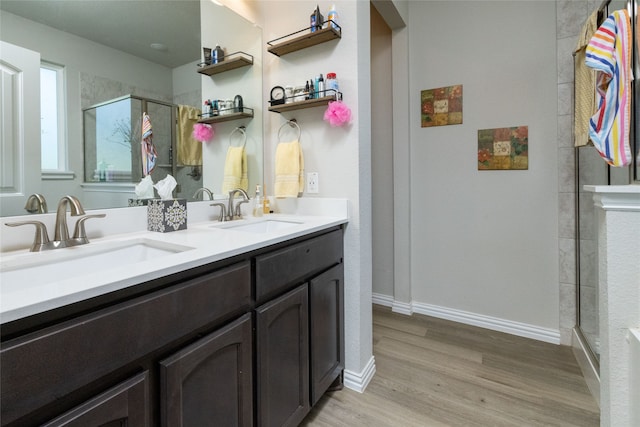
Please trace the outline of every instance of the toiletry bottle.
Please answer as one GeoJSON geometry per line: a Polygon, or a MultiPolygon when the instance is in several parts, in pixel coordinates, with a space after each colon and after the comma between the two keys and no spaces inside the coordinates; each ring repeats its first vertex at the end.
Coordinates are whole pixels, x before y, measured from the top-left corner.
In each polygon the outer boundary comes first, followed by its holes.
{"type": "Polygon", "coordinates": [[[260,192],[260,185],[256,185],[256,190],[254,199],[253,216],[258,217],[262,216],[264,210],[262,198],[260,192]]]}
{"type": "Polygon", "coordinates": [[[309,83],[309,99],[313,99],[317,98],[313,80],[312,78],[309,83]]]}
{"type": "Polygon", "coordinates": [[[234,112],[239,113],[239,112],[243,112],[243,100],[241,95],[236,95],[234,99],[234,112]]]}
{"type": "Polygon", "coordinates": [[[321,13],[320,12],[318,4],[316,8],[313,12],[310,17],[310,31],[313,32],[317,31],[317,30],[322,28],[323,22],[323,17],[321,13]]]}
{"type": "Polygon", "coordinates": [[[326,96],[325,91],[325,82],[322,74],[320,74],[317,80],[317,86],[316,88],[318,96],[316,97],[321,98],[325,96],[326,96]]]}
{"type": "Polygon", "coordinates": [[[216,45],[216,46],[212,53],[212,63],[215,64],[223,61],[224,59],[224,52],[222,48],[218,45],[216,45]]]}
{"type": "Polygon", "coordinates": [[[327,77],[325,85],[325,89],[328,90],[332,90],[332,92],[330,92],[326,95],[332,95],[330,96],[336,95],[337,97],[337,93],[339,90],[338,81],[336,75],[336,73],[327,73],[327,77]]]}
{"type": "Polygon", "coordinates": [[[305,86],[305,90],[306,96],[305,94],[305,99],[311,99],[311,95],[310,90],[309,81],[306,81],[305,86]]]}
{"type": "Polygon", "coordinates": [[[329,11],[327,16],[328,24],[329,26],[330,24],[332,28],[337,28],[338,26],[338,16],[334,3],[329,11]]]}
{"type": "Polygon", "coordinates": [[[318,30],[322,29],[323,25],[324,18],[322,14],[320,13],[319,6],[317,5],[315,13],[316,13],[316,29],[318,30]]]}
{"type": "Polygon", "coordinates": [[[314,10],[310,16],[310,32],[312,32],[312,33],[316,31],[317,23],[317,19],[316,10],[314,10]]]}
{"type": "Polygon", "coordinates": [[[264,197],[263,200],[263,212],[264,214],[268,214],[271,213],[270,206],[270,201],[268,197],[264,197]]]}

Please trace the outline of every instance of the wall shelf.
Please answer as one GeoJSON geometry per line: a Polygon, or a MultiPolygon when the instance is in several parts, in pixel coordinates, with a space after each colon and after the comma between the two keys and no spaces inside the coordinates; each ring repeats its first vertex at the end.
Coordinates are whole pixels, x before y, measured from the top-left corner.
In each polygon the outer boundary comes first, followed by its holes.
{"type": "Polygon", "coordinates": [[[223,122],[240,119],[247,118],[253,118],[255,112],[250,108],[244,107],[242,112],[233,112],[226,114],[219,115],[210,117],[202,117],[197,123],[205,123],[210,124],[223,122]]]}
{"type": "Polygon", "coordinates": [[[318,29],[314,32],[310,32],[308,27],[304,29],[268,42],[268,51],[276,56],[280,56],[322,43],[335,39],[341,38],[341,26],[334,24],[337,27],[332,26],[332,21],[325,21],[327,28],[318,29]]]}
{"type": "Polygon", "coordinates": [[[271,106],[267,109],[272,112],[282,113],[285,112],[295,110],[310,108],[321,106],[326,106],[329,102],[342,99],[342,95],[339,91],[337,94],[330,95],[315,99],[311,99],[302,101],[293,102],[271,106]]]}
{"type": "Polygon", "coordinates": [[[253,56],[242,52],[236,52],[225,56],[224,60],[215,64],[205,65],[199,64],[197,71],[198,73],[210,76],[242,67],[253,65],[253,56]]]}

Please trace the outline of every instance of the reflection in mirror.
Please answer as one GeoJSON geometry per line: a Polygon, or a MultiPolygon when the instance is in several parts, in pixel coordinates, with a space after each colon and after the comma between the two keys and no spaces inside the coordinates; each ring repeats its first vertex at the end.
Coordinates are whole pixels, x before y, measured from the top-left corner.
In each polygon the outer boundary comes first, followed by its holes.
{"type": "MultiPolygon", "coordinates": [[[[221,184],[218,174],[225,155],[211,152],[203,156],[203,165],[182,165],[178,162],[176,145],[161,135],[175,134],[175,121],[176,107],[170,115],[161,110],[167,106],[192,106],[200,110],[203,99],[229,97],[223,90],[202,92],[207,78],[196,73],[197,64],[202,62],[201,7],[208,8],[205,18],[207,37],[221,44],[223,39],[229,49],[248,50],[231,39],[233,33],[242,34],[249,33],[260,40],[252,41],[261,47],[261,30],[242,18],[246,28],[237,26],[232,33],[217,38],[214,30],[239,17],[227,7],[210,8],[211,2],[207,0],[119,1],[99,0],[73,1],[24,1],[2,0],[0,4],[0,40],[26,52],[33,52],[40,57],[35,62],[45,62],[61,66],[64,84],[62,105],[66,105],[61,152],[64,160],[60,169],[40,170],[40,142],[34,138],[14,139],[2,142],[25,153],[25,162],[17,167],[16,177],[22,174],[36,176],[9,187],[3,180],[0,190],[0,216],[25,215],[24,205],[29,194],[42,193],[52,205],[65,194],[78,195],[86,209],[127,206],[130,198],[135,197],[134,188],[139,176],[137,129],[131,125],[131,148],[123,160],[109,160],[97,147],[84,150],[84,134],[92,129],[83,127],[84,118],[89,123],[98,117],[83,117],[83,110],[128,96],[132,107],[137,101],[155,100],[147,108],[152,120],[155,144],[159,146],[158,165],[152,177],[155,183],[170,172],[178,181],[177,196],[190,200],[196,189],[203,186],[203,177],[212,176],[212,182],[206,185],[219,192],[221,184]],[[22,199],[20,203],[4,203],[11,198],[22,199]],[[130,164],[130,172],[121,163],[130,164]],[[106,171],[101,180],[101,167],[106,171]]],[[[261,120],[251,122],[214,126],[217,134],[223,136],[230,126],[246,125],[255,129],[252,149],[260,152],[250,160],[249,171],[259,182],[262,178],[261,120]]],[[[250,72],[232,71],[221,80],[230,83],[224,91],[239,91],[235,85],[256,88],[244,79],[252,79],[259,73],[261,49],[252,52],[258,59],[250,72]]],[[[18,115],[37,136],[40,131],[39,105],[33,105],[18,115]]],[[[106,139],[122,139],[128,131],[126,126],[106,139]]],[[[253,94],[243,94],[247,107],[250,102],[259,105],[253,94]]],[[[1,57],[5,75],[6,58],[4,48],[1,57]]],[[[254,95],[261,96],[261,85],[254,95]]],[[[2,158],[4,171],[7,159],[2,158]]],[[[131,124],[135,122],[132,112],[131,124]]]]}
{"type": "MultiPolygon", "coordinates": [[[[87,108],[83,111],[85,183],[139,183],[143,176],[141,154],[141,125],[144,112],[153,118],[152,127],[152,142],[157,154],[158,161],[150,174],[153,182],[158,182],[170,174],[175,177],[180,168],[189,165],[176,163],[176,149],[181,141],[177,139],[172,124],[176,122],[176,106],[158,101],[131,96],[126,96],[87,108]]],[[[201,180],[195,179],[196,183],[192,187],[185,183],[177,196],[182,197],[187,193],[201,186],[201,180]]],[[[131,205],[137,204],[132,200],[131,205]]]]}
{"type": "Polygon", "coordinates": [[[142,108],[140,100],[129,97],[106,102],[100,105],[93,106],[83,111],[84,139],[84,156],[85,182],[136,182],[141,179],[138,166],[140,159],[134,157],[135,147],[141,131],[138,118],[142,108]]]}

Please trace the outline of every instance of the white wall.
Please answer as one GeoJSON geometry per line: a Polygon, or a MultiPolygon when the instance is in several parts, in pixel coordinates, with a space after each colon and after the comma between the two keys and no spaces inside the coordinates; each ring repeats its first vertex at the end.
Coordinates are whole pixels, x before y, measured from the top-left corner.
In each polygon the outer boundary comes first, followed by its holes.
{"type": "Polygon", "coordinates": [[[393,295],[394,287],[394,236],[393,223],[394,219],[393,168],[393,116],[389,113],[393,102],[392,79],[392,44],[391,31],[376,9],[371,7],[371,62],[372,136],[371,140],[372,154],[372,208],[373,292],[386,295],[393,295]]]}
{"type": "MultiPolygon", "coordinates": [[[[280,57],[264,51],[264,100],[269,99],[269,91],[274,85],[300,84],[321,73],[336,72],[345,101],[352,111],[352,124],[334,129],[322,120],[325,108],[319,107],[279,114],[266,112],[265,117],[265,180],[268,194],[273,194],[274,160],[278,129],[288,119],[295,118],[302,129],[301,143],[303,148],[306,172],[319,172],[319,194],[304,197],[339,197],[349,199],[350,220],[345,235],[345,261],[346,383],[353,388],[362,386],[373,365],[372,352],[371,285],[371,153],[370,145],[371,131],[370,107],[369,2],[355,1],[336,1],[340,24],[343,28],[342,38],[280,57]]],[[[309,16],[318,4],[324,16],[334,1],[268,1],[263,9],[264,37],[266,42],[305,28],[309,25],[309,16]]]]}
{"type": "Polygon", "coordinates": [[[442,308],[540,328],[553,339],[558,329],[558,262],[556,105],[555,2],[495,2],[473,1],[441,2],[409,2],[410,111],[411,229],[411,300],[430,308],[442,308]],[[477,171],[477,130],[525,125],[529,127],[529,169],[525,171],[477,171]],[[419,111],[421,90],[446,86],[463,84],[463,125],[421,128],[419,111]]]}

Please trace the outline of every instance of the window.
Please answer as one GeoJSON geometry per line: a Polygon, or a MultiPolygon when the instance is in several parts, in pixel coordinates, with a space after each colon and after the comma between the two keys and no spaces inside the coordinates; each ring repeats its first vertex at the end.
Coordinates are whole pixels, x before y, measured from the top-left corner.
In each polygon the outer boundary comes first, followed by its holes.
{"type": "Polygon", "coordinates": [[[41,170],[49,172],[67,172],[67,147],[65,126],[66,120],[64,89],[64,68],[58,65],[42,62],[40,70],[40,80],[41,126],[41,170]]]}

